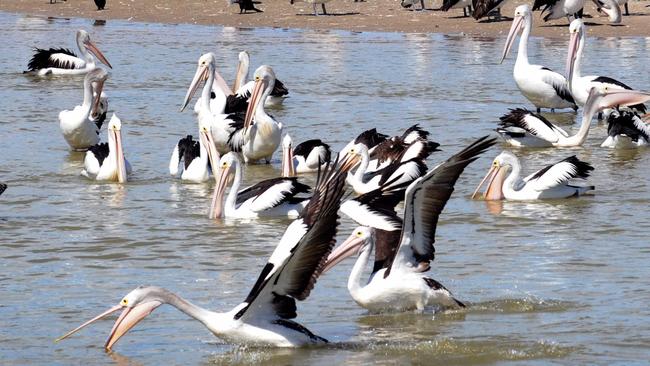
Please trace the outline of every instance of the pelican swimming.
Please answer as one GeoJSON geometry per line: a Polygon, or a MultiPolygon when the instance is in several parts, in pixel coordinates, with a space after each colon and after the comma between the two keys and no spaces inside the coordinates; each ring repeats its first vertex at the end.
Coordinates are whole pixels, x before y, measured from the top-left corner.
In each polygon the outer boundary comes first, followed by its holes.
{"type": "MultiPolygon", "coordinates": [[[[581,106],[586,104],[589,91],[596,86],[605,86],[611,89],[623,89],[632,90],[629,86],[617,80],[604,76],[597,76],[593,75],[587,76],[581,76],[581,65],[586,31],[584,23],[581,19],[576,19],[570,23],[569,29],[570,35],[570,39],[566,65],[566,72],[571,92],[577,104],[581,106]]],[[[641,103],[637,105],[629,105],[630,109],[634,109],[640,113],[646,113],[646,107],[641,103]]]]}
{"type": "Polygon", "coordinates": [[[485,200],[525,200],[558,199],[580,196],[596,188],[592,186],[576,185],[571,184],[571,180],[578,179],[584,180],[589,177],[590,173],[594,168],[588,163],[581,161],[575,156],[569,157],[557,163],[549,165],[522,179],[520,175],[521,167],[519,160],[514,154],[504,151],[494,159],[492,166],[483,180],[478,185],[472,196],[474,198],[484,183],[487,181],[484,197],[485,200]]]}
{"type": "MultiPolygon", "coordinates": [[[[64,110],[59,113],[59,124],[66,142],[75,150],[85,150],[99,142],[99,132],[104,119],[106,111],[101,112],[102,102],[102,92],[104,84],[108,76],[106,71],[100,67],[89,72],[85,75],[83,83],[84,93],[83,101],[81,105],[77,106],[72,110],[64,110]],[[102,119],[102,112],[104,115],[102,119]]],[[[104,108],[106,108],[106,101],[104,98],[104,108]]]]}
{"type": "Polygon", "coordinates": [[[328,144],[324,143],[319,139],[313,139],[305,141],[297,145],[293,149],[292,145],[293,143],[291,138],[288,134],[283,138],[282,147],[283,152],[282,165],[283,176],[291,177],[298,173],[316,172],[330,162],[331,158],[331,150],[328,144]]]}
{"type": "Polygon", "coordinates": [[[199,141],[194,141],[192,135],[189,135],[179,141],[173,150],[169,165],[169,171],[172,176],[177,176],[179,173],[179,165],[181,168],[181,180],[189,182],[200,183],[204,182],[208,180],[212,169],[219,160],[219,154],[214,146],[211,133],[208,125],[202,125],[199,132],[199,141]]]}
{"type": "Polygon", "coordinates": [[[344,203],[340,210],[359,223],[372,226],[357,228],[347,240],[332,252],[325,265],[325,272],[347,257],[356,253],[360,254],[353,268],[348,281],[348,290],[356,303],[372,312],[402,311],[415,310],[423,311],[426,307],[439,306],[454,308],[465,307],[462,302],[453,297],[450,291],[437,281],[424,273],[430,269],[430,263],[434,258],[435,233],[439,216],[454,190],[455,183],[466,167],[497,141],[486,136],[478,140],[409,185],[406,191],[405,205],[403,211],[403,223],[393,208],[400,199],[386,198],[381,190],[373,191],[367,199],[362,196],[353,200],[353,204],[344,203]],[[372,273],[366,284],[362,283],[361,274],[367,266],[373,248],[375,252],[375,260],[372,273]]]}
{"type": "Polygon", "coordinates": [[[28,72],[33,72],[40,76],[47,75],[75,75],[84,74],[97,68],[95,57],[101,62],[111,68],[111,64],[91,40],[89,34],[83,30],[78,30],[76,36],[76,41],[82,58],[78,57],[72,51],[62,48],[57,49],[53,48],[47,49],[43,49],[35,48],[36,52],[28,64],[28,72]]]}
{"type": "MultiPolygon", "coordinates": [[[[254,86],[254,80],[247,81],[250,64],[250,57],[247,51],[241,51],[238,56],[239,61],[236,73],[235,81],[232,90],[238,95],[242,97],[250,97],[254,86]]],[[[265,106],[281,105],[289,94],[288,90],[280,80],[276,79],[273,89],[266,99],[264,100],[265,106]]]]}
{"type": "Polygon", "coordinates": [[[647,146],[650,141],[650,126],[639,117],[636,113],[628,111],[618,111],[614,110],[608,117],[608,126],[607,128],[608,136],[605,141],[600,146],[605,147],[625,149],[635,148],[643,146],[647,146]]]}
{"type": "Polygon", "coordinates": [[[258,346],[291,347],[327,343],[325,339],[316,335],[292,319],[297,316],[296,300],[302,301],[308,297],[322,271],[325,260],[334,246],[339,223],[337,213],[344,190],[344,179],[349,165],[344,161],[339,169],[329,169],[323,172],[312,198],[301,216],[289,225],[245,300],[228,312],[220,313],[201,308],[165,289],[158,287],[139,287],[128,294],[115,306],[56,340],[61,341],[88,325],[117,311],[123,311],[115,323],[105,344],[105,349],[110,350],[120,338],[163,303],[170,305],[202,323],[216,336],[229,343],[258,346]]]}
{"type": "Polygon", "coordinates": [[[121,133],[122,124],[120,119],[114,113],[108,124],[108,143],[104,143],[93,146],[86,152],[84,163],[84,170],[80,173],[87,178],[99,181],[110,181],[124,183],[127,181],[127,177],[131,172],[131,166],[124,156],[121,133]]]}
{"type": "Polygon", "coordinates": [[[310,187],[297,181],[296,177],[284,177],[268,179],[239,191],[243,178],[242,164],[237,154],[231,152],[222,156],[214,173],[216,177],[216,184],[209,213],[209,218],[254,218],[262,216],[282,216],[297,217],[309,201],[309,197],[298,197],[299,194],[306,194],[310,192],[310,187]],[[225,198],[225,190],[230,182],[232,182],[229,194],[225,198]]]}
{"type": "Polygon", "coordinates": [[[569,89],[566,78],[560,74],[540,65],[530,64],[528,60],[528,41],[532,26],[532,13],[527,3],[516,7],[512,25],[508,34],[500,63],[506,58],[513,44],[517,34],[521,33],[513,75],[518,88],[525,97],[536,107],[538,112],[543,108],[558,109],[569,108],[578,109],[569,89]]]}
{"type": "Polygon", "coordinates": [[[509,113],[501,117],[497,131],[507,143],[519,147],[546,147],[553,146],[557,147],[580,146],[585,142],[590,128],[592,118],[594,114],[606,108],[631,105],[641,103],[650,100],[650,93],[642,92],[633,90],[613,89],[603,85],[598,85],[591,90],[583,111],[582,121],[578,132],[572,136],[540,115],[524,109],[514,109],[509,113]]]}

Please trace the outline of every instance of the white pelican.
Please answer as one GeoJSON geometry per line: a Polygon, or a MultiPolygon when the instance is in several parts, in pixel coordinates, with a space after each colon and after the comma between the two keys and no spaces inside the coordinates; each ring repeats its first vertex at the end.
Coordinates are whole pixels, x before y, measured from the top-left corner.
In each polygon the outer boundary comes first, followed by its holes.
{"type": "Polygon", "coordinates": [[[607,127],[608,137],[600,146],[605,147],[625,149],[647,146],[650,141],[650,126],[639,117],[636,113],[627,111],[613,111],[608,118],[608,129],[607,127]]]}
{"type": "Polygon", "coordinates": [[[590,128],[592,118],[595,113],[604,109],[620,106],[626,106],[644,102],[650,100],[650,93],[631,90],[611,89],[607,86],[599,85],[591,90],[583,111],[582,121],[578,132],[570,137],[567,132],[550,122],[540,115],[524,109],[515,109],[500,118],[499,127],[497,131],[507,143],[519,147],[546,147],[553,146],[557,147],[578,146],[582,145],[586,139],[590,128]]]}
{"type": "Polygon", "coordinates": [[[369,154],[373,152],[376,146],[388,139],[389,136],[378,132],[375,128],[364,131],[351,141],[340,151],[339,155],[344,156],[346,151],[347,151],[355,145],[361,143],[367,146],[369,150],[369,154]]]}
{"type": "Polygon", "coordinates": [[[287,134],[283,139],[283,148],[282,166],[283,176],[291,177],[298,173],[316,172],[330,162],[331,158],[331,151],[329,145],[323,142],[319,139],[313,139],[305,141],[299,144],[293,149],[291,137],[287,134]]]}
{"type": "Polygon", "coordinates": [[[216,179],[216,184],[209,213],[209,218],[254,218],[262,216],[282,216],[297,217],[309,201],[309,197],[297,197],[302,193],[309,193],[310,187],[297,181],[296,177],[285,177],[268,179],[239,191],[240,186],[243,179],[242,165],[237,155],[231,152],[223,155],[214,171],[216,179]],[[224,198],[226,188],[231,181],[232,183],[228,196],[224,198]]]}
{"type": "Polygon", "coordinates": [[[543,6],[542,14],[545,14],[543,18],[544,22],[551,20],[572,16],[576,19],[582,17],[585,0],[535,0],[533,6],[533,11],[541,9],[543,6]]]}
{"type": "Polygon", "coordinates": [[[332,0],[290,0],[290,4],[293,5],[294,3],[303,2],[311,3],[312,4],[313,12],[314,16],[318,16],[317,7],[318,4],[320,4],[322,8],[323,15],[327,15],[325,4],[332,0]]]}
{"type": "Polygon", "coordinates": [[[472,0],[473,11],[472,14],[473,18],[477,20],[483,17],[488,16],[488,17],[493,16],[498,19],[502,19],[501,10],[510,0],[472,0]]]}
{"type": "Polygon", "coordinates": [[[93,146],[86,152],[84,163],[84,169],[80,174],[88,178],[99,181],[112,181],[122,183],[127,182],[127,177],[131,172],[131,166],[124,156],[121,134],[121,121],[114,113],[108,124],[108,143],[104,143],[93,146]]]}
{"type": "Polygon", "coordinates": [[[229,343],[258,346],[294,347],[328,342],[298,323],[291,320],[297,316],[296,300],[305,300],[309,295],[323,269],[324,262],[334,246],[339,221],[337,213],[344,190],[344,177],[347,168],[345,163],[337,170],[324,172],[312,198],[301,216],[290,224],[281,239],[245,300],[228,312],[220,313],[201,308],[161,287],[140,287],[129,293],[115,306],[61,337],[57,341],[68,337],[86,326],[119,310],[123,311],[115,323],[105,344],[105,349],[110,350],[119,339],[138,323],[162,304],[169,304],[205,325],[214,335],[229,343]]]}
{"type": "MultiPolygon", "coordinates": [[[[566,72],[568,79],[571,92],[576,102],[580,106],[585,105],[591,88],[598,86],[605,86],[611,89],[625,89],[630,90],[631,88],[625,84],[609,77],[592,75],[588,76],[581,76],[581,63],[585,41],[585,37],[586,31],[584,23],[581,19],[576,19],[571,22],[569,29],[570,33],[570,39],[566,65],[566,72]]],[[[642,104],[629,106],[629,107],[636,110],[640,113],[646,113],[646,107],[642,104]]]]}
{"type": "Polygon", "coordinates": [[[169,165],[169,171],[172,176],[177,176],[179,172],[179,164],[181,167],[181,180],[189,182],[200,183],[204,182],[208,180],[212,169],[219,160],[219,154],[214,146],[208,125],[202,125],[199,132],[199,141],[194,141],[191,134],[179,141],[173,150],[169,165]]]}
{"type": "Polygon", "coordinates": [[[467,18],[472,11],[472,0],[443,0],[442,6],[441,6],[440,10],[446,12],[452,9],[463,8],[463,16],[467,18]]]}
{"type": "Polygon", "coordinates": [[[516,8],[512,25],[510,29],[502,55],[501,62],[506,58],[514,42],[516,35],[521,32],[517,56],[513,72],[514,79],[521,93],[536,107],[538,112],[543,108],[558,109],[569,108],[578,109],[569,89],[566,78],[560,74],[540,65],[530,64],[528,60],[528,41],[532,26],[532,13],[528,4],[523,4],[516,8]]]}
{"type": "MultiPolygon", "coordinates": [[[[245,97],[248,98],[251,96],[254,85],[254,81],[247,81],[250,64],[250,57],[247,51],[241,51],[238,56],[239,61],[236,73],[235,81],[232,90],[241,98],[245,97]]],[[[289,93],[288,89],[284,85],[279,79],[276,79],[273,89],[264,102],[266,106],[281,105],[287,97],[289,93]]]]}
{"type": "Polygon", "coordinates": [[[343,204],[341,210],[359,223],[372,225],[356,229],[347,241],[333,251],[325,265],[325,272],[347,257],[359,252],[359,257],[354,266],[348,281],[348,290],[356,303],[372,312],[423,310],[427,307],[439,305],[452,308],[465,307],[463,303],[454,298],[444,286],[424,273],[430,269],[430,263],[434,258],[435,234],[438,218],[454,190],[454,185],[465,168],[497,141],[486,136],[475,142],[408,186],[403,210],[404,222],[399,218],[393,209],[398,199],[388,198],[388,205],[383,194],[376,191],[371,193],[369,199],[359,197],[353,205],[343,204]],[[373,271],[367,283],[363,284],[361,279],[362,273],[367,266],[373,246],[375,251],[375,260],[373,271]]]}
{"type": "Polygon", "coordinates": [[[615,24],[619,24],[622,19],[622,15],[619,4],[616,0],[593,0],[597,7],[597,12],[606,14],[610,23],[615,24]]]}
{"type": "Polygon", "coordinates": [[[64,110],[59,113],[59,122],[64,138],[71,147],[76,150],[85,150],[99,142],[99,131],[103,122],[102,113],[107,111],[100,111],[103,85],[108,76],[106,71],[100,67],[89,72],[85,75],[83,83],[84,91],[83,103],[72,110],[64,110]]]}
{"type": "Polygon", "coordinates": [[[49,75],[75,75],[84,74],[97,68],[95,57],[110,68],[113,68],[106,58],[90,39],[89,34],[83,30],[78,30],[76,36],[76,41],[80,52],[83,58],[77,57],[72,51],[62,48],[56,49],[51,47],[49,50],[36,48],[36,52],[28,64],[28,72],[35,72],[38,76],[49,75]]]}
{"type": "Polygon", "coordinates": [[[494,159],[493,163],[488,173],[477,187],[472,196],[473,199],[484,183],[488,181],[484,196],[485,200],[523,200],[560,199],[583,195],[589,191],[595,190],[594,186],[571,185],[570,181],[574,179],[586,179],[594,168],[588,163],[581,161],[574,156],[569,157],[557,163],[549,165],[522,179],[520,176],[521,166],[517,157],[510,152],[504,151],[494,159]]]}
{"type": "Polygon", "coordinates": [[[264,102],[273,89],[275,82],[275,74],[270,66],[263,65],[256,70],[254,75],[255,83],[243,125],[243,133],[233,132],[230,138],[233,146],[233,150],[241,153],[246,163],[253,163],[263,159],[268,164],[271,160],[273,154],[280,144],[282,135],[283,125],[267,114],[264,108],[264,102]]]}

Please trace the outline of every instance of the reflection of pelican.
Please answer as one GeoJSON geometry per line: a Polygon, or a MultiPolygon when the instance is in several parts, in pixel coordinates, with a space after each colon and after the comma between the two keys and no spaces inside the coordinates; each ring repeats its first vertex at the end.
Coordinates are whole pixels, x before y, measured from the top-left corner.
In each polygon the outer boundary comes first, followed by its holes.
{"type": "Polygon", "coordinates": [[[193,140],[193,136],[189,135],[179,141],[173,150],[169,165],[169,171],[172,176],[177,176],[179,171],[179,164],[181,167],[181,180],[198,183],[208,181],[210,169],[219,161],[219,154],[214,146],[211,133],[208,126],[203,124],[200,129],[198,142],[193,140]]]}
{"type": "Polygon", "coordinates": [[[380,191],[367,194],[368,200],[362,196],[356,199],[353,205],[342,204],[341,210],[359,223],[368,223],[375,228],[361,227],[356,229],[349,239],[331,253],[324,270],[330,269],[346,257],[359,253],[359,257],[353,268],[348,281],[348,289],[355,302],[372,312],[418,310],[422,311],[426,306],[441,305],[447,307],[464,307],[463,303],[455,299],[443,285],[423,273],[431,268],[429,264],[434,257],[435,232],[439,216],[454,190],[455,183],[466,167],[488,148],[494,144],[496,140],[485,137],[478,140],[425,175],[409,185],[406,191],[403,223],[394,210],[394,205],[402,198],[388,198],[380,191]],[[373,247],[375,251],[375,262],[372,275],[365,286],[361,282],[361,276],[370,258],[373,247]],[[382,222],[383,230],[374,225],[382,222]]]}
{"type": "Polygon", "coordinates": [[[551,164],[524,178],[520,178],[521,166],[517,157],[511,153],[504,151],[494,159],[493,163],[488,173],[478,186],[471,197],[475,197],[478,191],[484,183],[488,181],[484,196],[485,200],[499,200],[503,199],[512,200],[558,199],[582,195],[589,191],[594,190],[595,186],[580,186],[569,184],[572,179],[586,179],[594,168],[588,163],[580,161],[574,155],[555,164],[551,164]]]}
{"type": "Polygon", "coordinates": [[[601,147],[620,148],[634,148],[647,145],[650,141],[650,127],[636,113],[627,111],[618,111],[614,110],[608,117],[608,125],[607,129],[608,135],[607,139],[601,144],[601,147]]]}
{"type": "Polygon", "coordinates": [[[89,34],[83,30],[78,30],[76,37],[77,44],[83,58],[77,57],[72,51],[62,48],[56,49],[51,47],[49,50],[36,48],[36,52],[28,64],[28,72],[35,72],[39,76],[52,74],[57,75],[73,75],[84,74],[96,68],[95,57],[107,66],[112,68],[112,66],[90,39],[89,34]]]}
{"type": "Polygon", "coordinates": [[[541,108],[559,109],[566,108],[578,109],[568,87],[566,78],[560,74],[540,65],[531,65],[528,60],[528,43],[530,32],[532,28],[532,14],[528,5],[524,4],[516,8],[512,25],[509,32],[503,52],[501,62],[507,57],[517,34],[521,31],[521,37],[513,74],[517,86],[523,95],[535,105],[539,114],[541,108]]]}
{"type": "Polygon", "coordinates": [[[121,133],[121,121],[114,113],[108,125],[108,143],[104,143],[93,146],[87,151],[84,161],[84,169],[81,174],[91,179],[99,181],[112,181],[122,183],[127,182],[127,175],[131,173],[131,166],[124,157],[121,133]]]}
{"type": "Polygon", "coordinates": [[[201,308],[161,287],[139,287],[128,294],[115,306],[58,339],[66,338],[86,326],[119,310],[123,310],[113,327],[105,346],[108,351],[127,332],[162,304],[169,304],[205,325],[213,334],[230,343],[264,346],[289,347],[328,342],[292,320],[297,316],[296,300],[303,300],[308,297],[320,274],[327,256],[334,245],[337,231],[339,203],[344,191],[345,174],[350,164],[345,163],[337,170],[328,170],[320,177],[318,186],[303,215],[290,224],[245,300],[228,312],[220,313],[201,308]]]}

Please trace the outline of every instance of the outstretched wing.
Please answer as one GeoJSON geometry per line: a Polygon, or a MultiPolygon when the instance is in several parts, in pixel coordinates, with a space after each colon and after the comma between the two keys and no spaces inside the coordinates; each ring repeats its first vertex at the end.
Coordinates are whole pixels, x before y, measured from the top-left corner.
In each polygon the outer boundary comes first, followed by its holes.
{"type": "Polygon", "coordinates": [[[588,163],[580,161],[576,156],[571,156],[557,163],[549,165],[525,178],[526,185],[537,191],[543,191],[558,186],[567,184],[572,179],[579,178],[583,179],[588,177],[594,168],[588,163]]]}
{"type": "Polygon", "coordinates": [[[567,132],[553,124],[541,115],[525,109],[519,108],[511,109],[509,113],[500,117],[499,127],[507,131],[512,131],[513,129],[521,129],[533,136],[551,143],[555,143],[559,140],[560,136],[564,137],[568,137],[567,132]]]}

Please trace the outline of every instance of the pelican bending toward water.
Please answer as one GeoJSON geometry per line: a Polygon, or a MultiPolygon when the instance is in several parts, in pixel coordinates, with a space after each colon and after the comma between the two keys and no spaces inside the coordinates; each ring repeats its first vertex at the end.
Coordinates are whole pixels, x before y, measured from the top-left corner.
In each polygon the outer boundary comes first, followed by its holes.
{"type": "Polygon", "coordinates": [[[359,254],[348,281],[348,290],[356,303],[372,312],[423,310],[427,307],[439,305],[452,308],[465,307],[463,303],[453,297],[450,291],[441,284],[424,273],[430,269],[430,263],[434,258],[435,233],[439,216],[454,190],[454,185],[465,168],[497,141],[486,136],[478,140],[409,185],[406,191],[403,223],[394,210],[395,203],[402,198],[388,198],[388,206],[382,192],[374,191],[369,195],[375,197],[367,199],[358,198],[355,205],[342,204],[341,210],[359,223],[370,223],[373,228],[363,227],[357,228],[350,238],[332,252],[325,264],[325,272],[347,257],[355,253],[359,254]],[[366,284],[362,283],[361,277],[373,249],[375,250],[375,261],[372,274],[366,284]]]}
{"type": "Polygon", "coordinates": [[[228,312],[220,313],[201,308],[161,287],[140,287],[129,293],[115,306],[58,339],[62,340],[88,325],[117,311],[122,310],[105,344],[105,349],[110,350],[119,339],[138,323],[162,304],[169,304],[205,325],[213,334],[227,342],[246,345],[284,347],[294,347],[312,344],[327,343],[325,339],[316,335],[300,324],[291,320],[297,316],[296,300],[305,300],[309,295],[323,269],[324,262],[334,246],[339,221],[337,213],[344,190],[344,179],[349,165],[345,161],[338,170],[327,169],[320,178],[312,198],[301,216],[290,224],[245,300],[228,312]]]}
{"type": "MultiPolygon", "coordinates": [[[[580,18],[572,21],[569,28],[570,34],[570,39],[566,65],[566,72],[571,92],[577,104],[581,106],[586,104],[589,92],[593,87],[600,86],[605,86],[610,89],[624,89],[629,90],[633,89],[621,82],[609,77],[592,75],[588,76],[581,76],[581,63],[585,41],[585,35],[586,31],[584,23],[580,18]]],[[[641,114],[646,113],[646,108],[642,103],[637,105],[629,105],[630,109],[634,109],[641,114]]]]}
{"type": "Polygon", "coordinates": [[[608,135],[607,139],[600,146],[605,147],[625,149],[635,148],[643,146],[647,146],[650,141],[650,126],[639,117],[636,113],[627,111],[618,111],[614,110],[608,117],[608,125],[607,129],[608,135]]]}
{"type": "Polygon", "coordinates": [[[538,112],[543,108],[558,109],[569,108],[578,109],[569,89],[566,78],[560,74],[540,65],[529,64],[527,52],[529,36],[532,28],[532,13],[528,4],[516,7],[512,25],[510,29],[502,55],[501,62],[506,58],[514,42],[516,35],[521,32],[518,51],[513,73],[517,86],[523,95],[536,107],[538,112]]]}
{"type": "MultiPolygon", "coordinates": [[[[247,81],[250,64],[250,57],[247,51],[241,51],[238,56],[239,61],[236,73],[235,81],[232,90],[238,95],[242,97],[250,97],[254,86],[254,81],[247,81]]],[[[273,89],[264,102],[266,106],[281,105],[289,94],[288,90],[280,80],[276,79],[273,89]]]]}
{"type": "Polygon", "coordinates": [[[95,69],[97,65],[94,57],[112,69],[111,64],[90,39],[89,33],[83,30],[78,30],[76,36],[76,41],[80,52],[83,58],[77,57],[72,51],[62,48],[57,49],[53,48],[47,50],[36,48],[36,52],[28,64],[28,72],[35,72],[38,76],[51,75],[75,75],[84,74],[95,69]]]}
{"type": "Polygon", "coordinates": [[[283,139],[282,171],[283,176],[289,177],[293,176],[297,173],[302,173],[315,172],[321,169],[331,161],[331,151],[329,145],[323,142],[319,139],[313,139],[305,141],[299,144],[293,149],[291,137],[287,134],[283,139]]]}
{"type": "Polygon", "coordinates": [[[571,136],[561,128],[553,124],[540,115],[523,109],[514,109],[508,114],[502,116],[497,131],[507,143],[519,147],[546,147],[553,146],[558,147],[579,146],[583,144],[587,137],[593,115],[597,112],[607,108],[632,105],[650,100],[650,93],[631,90],[611,89],[607,86],[599,85],[591,89],[588,99],[584,107],[581,125],[577,133],[571,136]]]}
{"type": "Polygon", "coordinates": [[[216,151],[208,125],[202,125],[199,132],[199,141],[194,141],[191,134],[179,141],[173,150],[169,165],[169,171],[172,176],[177,176],[179,172],[179,164],[181,168],[181,180],[196,183],[201,183],[208,180],[212,169],[219,160],[219,153],[216,151]]]}
{"type": "Polygon", "coordinates": [[[517,157],[510,152],[504,151],[494,159],[493,163],[488,173],[477,187],[472,196],[473,199],[481,187],[487,181],[487,185],[484,195],[485,200],[523,200],[560,199],[583,195],[587,192],[594,190],[595,186],[579,186],[570,184],[571,179],[586,179],[594,168],[588,163],[581,161],[574,156],[569,157],[557,163],[549,165],[524,178],[520,178],[521,166],[517,157]]]}
{"type": "MultiPolygon", "coordinates": [[[[96,68],[86,74],[83,81],[84,93],[83,101],[81,105],[77,106],[72,110],[64,110],[59,113],[60,128],[67,143],[75,150],[85,150],[99,142],[99,132],[104,119],[106,111],[99,111],[102,104],[102,91],[104,83],[108,76],[107,72],[102,68],[96,68]]],[[[104,98],[104,108],[107,102],[104,98]]]]}
{"type": "Polygon", "coordinates": [[[80,174],[88,178],[99,181],[112,181],[122,183],[127,182],[127,175],[131,174],[131,166],[124,156],[121,134],[121,121],[114,113],[108,124],[108,143],[104,143],[93,146],[86,152],[84,163],[84,169],[80,174]]]}
{"type": "Polygon", "coordinates": [[[226,154],[221,158],[215,171],[216,179],[216,184],[209,213],[209,218],[254,218],[262,216],[284,216],[297,217],[307,204],[310,198],[296,196],[302,193],[309,193],[310,187],[297,181],[296,177],[286,177],[267,179],[245,189],[238,191],[243,179],[243,174],[240,160],[236,154],[231,152],[226,154]],[[224,198],[226,188],[231,181],[232,183],[228,196],[224,198]]]}

